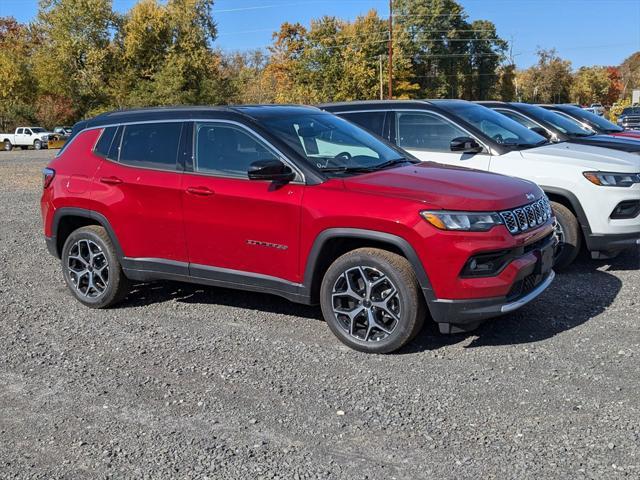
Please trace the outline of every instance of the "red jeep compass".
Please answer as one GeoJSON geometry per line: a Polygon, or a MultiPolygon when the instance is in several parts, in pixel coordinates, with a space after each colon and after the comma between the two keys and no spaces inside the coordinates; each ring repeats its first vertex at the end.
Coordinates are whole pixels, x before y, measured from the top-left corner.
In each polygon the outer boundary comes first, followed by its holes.
{"type": "Polygon", "coordinates": [[[334,335],[352,348],[369,352],[391,352],[413,339],[429,315],[445,333],[472,330],[484,319],[513,311],[540,295],[551,282],[554,240],[550,207],[542,191],[531,182],[484,172],[420,162],[344,120],[314,108],[291,106],[247,106],[222,108],[166,108],[108,113],[76,125],[68,143],[44,171],[44,189],[41,204],[48,250],[61,259],[64,278],[75,298],[91,308],[111,307],[126,295],[130,281],[169,279],[276,294],[296,302],[319,305],[334,335]]]}

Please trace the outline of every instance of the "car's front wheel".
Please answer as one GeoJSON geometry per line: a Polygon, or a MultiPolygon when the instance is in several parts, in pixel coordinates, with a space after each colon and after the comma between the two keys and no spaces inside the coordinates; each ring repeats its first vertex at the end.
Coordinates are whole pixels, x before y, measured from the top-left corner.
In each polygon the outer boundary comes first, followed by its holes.
{"type": "Polygon", "coordinates": [[[326,272],[321,285],[320,298],[323,315],[333,333],[344,343],[354,349],[369,353],[387,353],[397,350],[410,341],[422,328],[426,314],[425,305],[415,273],[411,265],[404,257],[388,251],[372,248],[360,248],[347,253],[336,259],[326,272]]]}
{"type": "Polygon", "coordinates": [[[106,231],[102,226],[91,225],[77,229],[71,233],[65,242],[62,253],[62,265],[65,282],[72,293],[81,303],[92,308],[105,308],[113,305],[122,300],[129,290],[129,283],[122,270],[113,244],[106,231]]]}
{"type": "Polygon", "coordinates": [[[580,250],[581,246],[581,240],[580,227],[576,216],[565,206],[556,202],[551,202],[552,209],[554,213],[556,220],[554,227],[555,232],[558,242],[554,256],[554,268],[561,270],[567,267],[574,261],[580,250]]]}

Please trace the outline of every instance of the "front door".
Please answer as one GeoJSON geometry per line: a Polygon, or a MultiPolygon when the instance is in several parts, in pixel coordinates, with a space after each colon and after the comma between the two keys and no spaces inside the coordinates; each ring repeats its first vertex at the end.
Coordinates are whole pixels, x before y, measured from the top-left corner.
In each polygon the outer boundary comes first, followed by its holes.
{"type": "Polygon", "coordinates": [[[450,146],[451,140],[458,137],[474,137],[443,116],[430,112],[414,110],[416,111],[395,111],[396,121],[395,139],[397,145],[423,161],[430,161],[475,169],[488,170],[490,165],[491,155],[486,151],[470,154],[451,151],[450,146]]]}
{"type": "Polygon", "coordinates": [[[300,227],[300,210],[304,187],[301,181],[281,185],[268,181],[248,180],[247,173],[249,165],[258,160],[279,159],[277,153],[252,131],[238,124],[220,121],[195,124],[193,173],[185,173],[183,180],[183,209],[191,272],[192,276],[218,278],[222,275],[246,275],[255,278],[263,276],[300,283],[298,259],[300,227]]]}

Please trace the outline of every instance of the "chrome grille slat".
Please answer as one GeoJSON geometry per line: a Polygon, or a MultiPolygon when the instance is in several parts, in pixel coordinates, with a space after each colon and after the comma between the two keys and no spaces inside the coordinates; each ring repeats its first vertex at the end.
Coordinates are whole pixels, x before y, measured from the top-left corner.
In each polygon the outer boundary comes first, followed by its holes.
{"type": "Polygon", "coordinates": [[[509,231],[513,235],[530,230],[546,222],[553,215],[548,199],[545,197],[539,200],[515,209],[499,212],[499,214],[503,220],[506,227],[509,231]]]}

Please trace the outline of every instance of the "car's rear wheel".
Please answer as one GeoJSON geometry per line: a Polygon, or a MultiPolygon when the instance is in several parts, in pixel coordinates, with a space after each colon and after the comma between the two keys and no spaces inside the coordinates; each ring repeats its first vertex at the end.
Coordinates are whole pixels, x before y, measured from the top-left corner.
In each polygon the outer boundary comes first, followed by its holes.
{"type": "Polygon", "coordinates": [[[3,147],[5,151],[10,151],[13,149],[13,145],[12,144],[9,140],[5,140],[3,143],[3,147]]]}
{"type": "Polygon", "coordinates": [[[360,248],[347,253],[336,259],[326,272],[321,285],[320,298],[323,315],[333,333],[344,343],[354,349],[369,353],[387,353],[397,350],[410,341],[422,328],[426,314],[425,305],[415,273],[410,263],[402,256],[383,250],[371,248],[360,248]]]}
{"type": "Polygon", "coordinates": [[[122,271],[114,246],[105,229],[100,226],[92,225],[78,229],[71,233],[65,242],[62,253],[62,263],[64,279],[72,293],[82,304],[93,308],[105,308],[113,305],[122,300],[129,290],[129,282],[122,271]]]}
{"type": "Polygon", "coordinates": [[[555,234],[558,240],[558,244],[554,256],[554,268],[561,270],[567,267],[574,261],[580,250],[582,240],[578,221],[574,214],[565,206],[556,202],[550,202],[556,219],[554,226],[555,234]]]}
{"type": "Polygon", "coordinates": [[[39,140],[35,140],[33,145],[35,150],[40,150],[42,147],[42,142],[39,140]]]}

